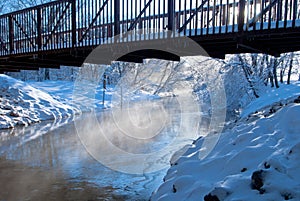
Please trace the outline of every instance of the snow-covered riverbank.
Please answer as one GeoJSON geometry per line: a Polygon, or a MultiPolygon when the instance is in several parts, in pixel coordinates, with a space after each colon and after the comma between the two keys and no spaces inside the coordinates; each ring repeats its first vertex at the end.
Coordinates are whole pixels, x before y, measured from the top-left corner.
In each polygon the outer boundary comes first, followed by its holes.
{"type": "Polygon", "coordinates": [[[57,99],[45,92],[37,89],[28,84],[5,75],[0,75],[0,89],[1,93],[0,98],[0,129],[13,127],[17,125],[27,125],[38,122],[44,120],[49,120],[59,118],[64,118],[72,116],[80,112],[79,109],[66,104],[62,103],[57,99]]]}
{"type": "MultiPolygon", "coordinates": [[[[11,128],[17,125],[25,125],[25,126],[42,121],[73,117],[75,115],[97,108],[103,108],[102,95],[102,86],[100,86],[96,89],[94,98],[99,101],[89,100],[89,97],[85,97],[86,101],[92,102],[91,107],[86,106],[85,102],[79,101],[76,102],[73,98],[74,81],[55,81],[33,82],[24,82],[5,75],[0,75],[0,129],[11,128]]],[[[110,93],[112,89],[109,85],[107,88],[105,102],[105,107],[109,107],[110,93]]],[[[89,92],[81,91],[83,95],[89,92]]]]}
{"type": "Polygon", "coordinates": [[[275,91],[270,91],[260,98],[254,101],[246,108],[242,114],[243,118],[235,123],[232,128],[225,131],[222,135],[216,147],[206,158],[201,160],[199,156],[200,149],[202,148],[203,138],[198,139],[177,161],[173,161],[172,165],[164,179],[164,182],[153,195],[151,200],[167,201],[184,200],[226,201],[239,200],[247,201],[250,200],[300,200],[300,179],[299,175],[300,163],[300,140],[299,136],[300,132],[300,96],[299,82],[294,85],[285,86],[275,91]]]}

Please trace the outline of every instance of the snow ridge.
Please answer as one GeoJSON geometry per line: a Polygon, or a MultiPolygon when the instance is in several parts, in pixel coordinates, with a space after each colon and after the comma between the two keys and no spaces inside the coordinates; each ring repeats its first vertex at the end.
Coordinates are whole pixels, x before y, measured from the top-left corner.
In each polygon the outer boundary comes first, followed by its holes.
{"type": "Polygon", "coordinates": [[[300,200],[300,140],[299,136],[300,132],[300,99],[296,98],[293,103],[288,103],[280,108],[269,116],[261,116],[260,118],[247,120],[243,119],[236,123],[234,127],[224,132],[215,148],[208,157],[202,160],[199,159],[199,151],[203,141],[203,137],[198,140],[188,149],[186,153],[173,163],[164,179],[164,183],[159,188],[152,196],[151,200],[157,200],[161,201],[166,200],[203,200],[207,201],[212,200],[228,201],[269,200],[277,201],[282,200],[300,200]]]}
{"type": "Polygon", "coordinates": [[[0,75],[0,129],[11,128],[17,125],[27,125],[45,120],[52,120],[56,119],[69,117],[79,113],[79,110],[71,106],[62,103],[58,100],[54,98],[46,92],[39,90],[33,87],[28,84],[10,77],[6,75],[0,75]]]}

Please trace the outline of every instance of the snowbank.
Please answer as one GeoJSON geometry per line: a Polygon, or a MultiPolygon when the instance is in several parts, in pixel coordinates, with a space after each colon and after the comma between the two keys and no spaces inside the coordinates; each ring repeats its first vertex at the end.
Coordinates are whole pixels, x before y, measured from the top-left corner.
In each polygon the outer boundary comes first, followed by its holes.
{"type": "Polygon", "coordinates": [[[271,88],[267,90],[263,96],[251,102],[248,106],[244,108],[241,114],[241,118],[244,118],[253,113],[267,109],[270,109],[270,106],[272,106],[276,103],[280,103],[284,104],[288,102],[295,97],[300,95],[300,82],[296,81],[292,83],[294,84],[288,85],[286,84],[280,85],[280,88],[271,88]]]}
{"type": "Polygon", "coordinates": [[[242,120],[236,124],[233,128],[229,129],[223,133],[215,149],[211,152],[209,156],[202,160],[199,159],[199,151],[203,142],[203,138],[196,141],[183,156],[173,163],[164,179],[164,183],[159,188],[153,195],[151,200],[157,200],[161,201],[166,200],[208,200],[219,200],[223,201],[242,200],[273,200],[277,201],[282,200],[300,200],[300,136],[300,99],[296,98],[295,100],[280,108],[274,113],[267,117],[263,116],[254,120],[242,120]]]}
{"type": "Polygon", "coordinates": [[[62,103],[58,100],[54,98],[46,92],[39,90],[33,87],[28,84],[5,75],[0,75],[0,129],[13,127],[16,125],[26,125],[44,120],[49,120],[61,118],[69,117],[79,112],[80,111],[71,106],[62,103]]]}

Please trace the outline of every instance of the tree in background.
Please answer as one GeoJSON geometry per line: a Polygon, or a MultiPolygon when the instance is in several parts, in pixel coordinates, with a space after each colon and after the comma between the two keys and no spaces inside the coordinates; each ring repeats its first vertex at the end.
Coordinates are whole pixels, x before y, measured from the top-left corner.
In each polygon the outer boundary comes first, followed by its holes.
{"type": "Polygon", "coordinates": [[[38,5],[53,1],[55,0],[8,0],[4,1],[4,0],[0,2],[0,14],[3,14],[11,12],[22,9],[38,5]]]}

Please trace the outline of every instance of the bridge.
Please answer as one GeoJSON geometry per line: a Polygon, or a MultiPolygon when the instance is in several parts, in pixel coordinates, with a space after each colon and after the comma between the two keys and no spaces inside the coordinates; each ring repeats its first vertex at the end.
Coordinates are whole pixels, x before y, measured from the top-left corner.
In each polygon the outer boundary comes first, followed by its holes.
{"type": "MultiPolygon", "coordinates": [[[[130,43],[137,45],[146,43],[158,45],[166,40],[180,44],[181,37],[188,37],[203,47],[210,56],[222,58],[227,54],[252,52],[263,53],[278,56],[282,53],[300,50],[300,0],[60,0],[29,8],[0,16],[0,72],[11,71],[19,71],[20,69],[57,68],[61,65],[80,66],[93,49],[99,45],[106,47],[105,51],[109,53],[114,49],[130,43]],[[128,39],[128,31],[136,31],[134,38],[128,39]],[[151,29],[160,30],[153,34],[151,29]],[[117,40],[113,37],[120,36],[117,40]],[[164,30],[170,30],[170,34],[164,30]]],[[[137,52],[128,52],[119,60],[140,62],[145,58],[151,58],[178,59],[176,55],[165,52],[161,52],[145,48],[145,50],[137,52]]],[[[186,48],[187,44],[183,44],[181,48],[186,48]]]]}

